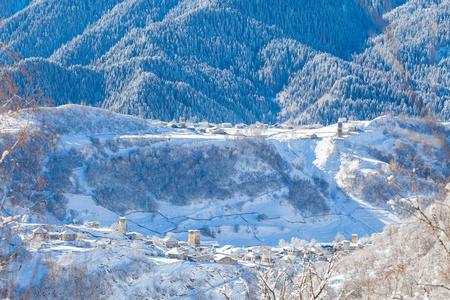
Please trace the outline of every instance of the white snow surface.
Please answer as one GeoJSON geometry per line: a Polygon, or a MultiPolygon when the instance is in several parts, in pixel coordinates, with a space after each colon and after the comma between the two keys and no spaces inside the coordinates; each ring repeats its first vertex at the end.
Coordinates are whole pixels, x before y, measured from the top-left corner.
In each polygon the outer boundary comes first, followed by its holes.
{"type": "MultiPolygon", "coordinates": [[[[101,140],[116,138],[130,140],[134,138],[145,139],[165,138],[161,145],[198,145],[198,142],[217,144],[223,144],[239,136],[262,135],[275,146],[278,152],[286,161],[291,162],[299,158],[303,165],[303,171],[293,170],[298,178],[306,178],[314,174],[322,174],[329,183],[332,195],[328,201],[331,211],[324,216],[305,217],[279,196],[288,192],[287,186],[251,198],[237,196],[224,202],[213,199],[200,199],[195,203],[183,206],[175,206],[165,202],[158,201],[158,213],[135,211],[126,212],[128,229],[147,235],[158,235],[162,237],[172,231],[178,239],[187,240],[187,230],[208,227],[220,229],[220,233],[214,239],[221,244],[231,244],[241,246],[247,246],[263,244],[276,245],[280,239],[289,240],[293,237],[309,240],[314,239],[320,242],[331,242],[339,231],[346,236],[356,233],[360,236],[366,236],[381,231],[386,224],[397,223],[398,219],[384,207],[371,206],[342,192],[339,188],[339,176],[347,154],[354,151],[345,146],[350,143],[357,145],[370,144],[384,149],[394,142],[382,132],[384,127],[377,125],[384,117],[368,122],[352,122],[344,123],[344,132],[351,124],[362,130],[358,132],[352,132],[342,138],[335,138],[337,125],[315,128],[305,126],[293,129],[277,128],[224,128],[225,134],[210,134],[184,129],[177,129],[161,127],[156,122],[108,112],[99,109],[70,105],[54,109],[59,117],[55,117],[55,123],[66,122],[57,119],[62,117],[66,120],[81,116],[84,124],[92,124],[65,130],[67,134],[61,135],[61,148],[65,149],[89,147],[93,136],[101,140]],[[258,216],[263,214],[268,217],[263,220],[258,220],[258,216]],[[312,133],[317,135],[318,139],[308,139],[312,133]],[[133,130],[125,130],[129,124],[134,126],[133,130]],[[107,118],[106,126],[102,122],[103,118],[107,118]]],[[[77,213],[77,222],[90,221],[99,221],[102,226],[109,226],[118,221],[119,215],[96,204],[95,197],[83,178],[85,167],[74,171],[74,175],[78,178],[80,185],[79,194],[66,194],[68,201],[67,209],[77,213]]],[[[362,163],[354,167],[368,170],[375,169],[376,164],[381,162],[368,157],[367,153],[359,153],[362,163]]],[[[121,150],[122,155],[135,148],[121,150]]],[[[242,168],[256,168],[252,165],[242,166],[242,168]]]]}
{"type": "MultiPolygon", "coordinates": [[[[287,185],[252,197],[236,195],[228,200],[210,199],[201,199],[189,205],[177,206],[158,200],[158,213],[130,210],[120,215],[99,205],[96,201],[94,190],[89,186],[84,177],[87,166],[73,170],[73,176],[78,182],[77,192],[64,194],[68,201],[66,209],[76,216],[75,225],[66,225],[58,231],[70,230],[82,235],[81,239],[71,242],[54,241],[30,244],[31,259],[28,263],[31,267],[24,268],[18,274],[18,285],[26,287],[32,279],[34,285],[39,285],[46,275],[46,265],[37,268],[37,274],[33,266],[51,259],[57,260],[60,266],[69,265],[75,261],[84,265],[92,272],[105,271],[113,277],[116,271],[120,279],[111,286],[110,295],[116,299],[147,297],[151,299],[197,299],[199,295],[220,300],[219,288],[233,288],[233,295],[239,295],[243,290],[238,278],[247,276],[257,265],[241,261],[236,265],[221,265],[211,262],[197,263],[163,258],[165,247],[158,244],[153,247],[126,239],[110,226],[118,222],[119,217],[127,217],[127,232],[139,232],[145,237],[156,236],[163,238],[170,232],[180,241],[187,241],[189,229],[215,228],[219,232],[214,238],[201,234],[202,245],[218,243],[222,248],[217,251],[239,247],[230,252],[241,252],[255,245],[277,246],[280,239],[289,240],[296,238],[327,243],[332,242],[337,233],[341,233],[348,239],[355,233],[361,237],[381,232],[386,224],[399,223],[399,219],[389,210],[389,206],[379,206],[367,203],[356,197],[343,191],[344,179],[351,170],[370,172],[386,164],[376,159],[363,150],[363,146],[370,145],[379,150],[388,152],[399,136],[410,139],[423,139],[436,146],[440,141],[421,135],[412,135],[397,126],[395,117],[381,117],[369,122],[358,121],[344,123],[344,133],[350,125],[357,127],[359,131],[347,133],[341,138],[336,137],[336,125],[326,126],[306,126],[294,129],[278,128],[224,128],[225,134],[209,134],[182,128],[178,129],[162,127],[155,122],[81,106],[68,105],[63,107],[49,109],[57,114],[49,114],[47,121],[54,125],[67,124],[60,138],[60,151],[68,151],[73,148],[89,152],[94,137],[101,141],[116,138],[132,141],[136,139],[153,139],[152,148],[180,145],[201,147],[208,144],[223,145],[240,136],[264,136],[275,148],[285,161],[302,167],[291,171],[298,178],[309,178],[316,174],[327,180],[330,188],[330,196],[327,201],[331,211],[325,215],[305,216],[281,197],[289,191],[287,185]],[[83,221],[98,221],[102,225],[98,230],[83,226],[83,221]],[[386,131],[386,124],[391,124],[391,130],[395,135],[386,131]],[[310,139],[311,134],[316,134],[318,139],[310,139]]],[[[247,165],[243,159],[239,170],[263,171],[259,165],[247,165]]],[[[129,148],[121,149],[120,154],[125,155],[138,147],[132,143],[129,148]]],[[[332,285],[337,286],[343,281],[338,275],[332,279],[332,285]]],[[[50,225],[61,225],[61,221],[48,217],[50,225]]],[[[32,229],[41,224],[28,224],[32,229]]]]}

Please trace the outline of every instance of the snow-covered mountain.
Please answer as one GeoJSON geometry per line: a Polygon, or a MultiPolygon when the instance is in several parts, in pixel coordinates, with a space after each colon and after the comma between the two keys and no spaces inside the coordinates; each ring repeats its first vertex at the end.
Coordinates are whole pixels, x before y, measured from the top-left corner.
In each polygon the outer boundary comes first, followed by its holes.
{"type": "MultiPolygon", "coordinates": [[[[344,137],[336,138],[336,124],[325,127],[319,125],[303,127],[269,126],[262,124],[233,126],[226,124],[218,127],[204,122],[199,124],[189,123],[184,124],[157,122],[109,112],[101,109],[72,105],[42,110],[40,120],[59,130],[59,140],[49,156],[43,170],[48,184],[45,189],[52,195],[45,198],[50,220],[58,225],[73,222],[98,221],[105,227],[118,221],[118,216],[126,216],[131,230],[162,237],[171,231],[179,238],[186,239],[188,229],[200,229],[203,238],[236,245],[278,244],[279,240],[295,237],[307,240],[314,239],[321,242],[330,242],[338,232],[347,235],[354,233],[364,236],[381,231],[386,224],[399,222],[384,202],[395,197],[389,185],[394,173],[393,167],[400,165],[413,168],[407,158],[416,157],[418,174],[426,179],[432,176],[449,176],[448,163],[439,166],[435,161],[446,160],[450,143],[448,127],[433,125],[421,120],[381,117],[371,121],[356,121],[343,123],[344,137]]],[[[412,183],[406,178],[402,182],[407,186],[412,183]]]]}
{"type": "Polygon", "coordinates": [[[448,1],[369,1],[366,6],[355,0],[312,1],[175,0],[158,1],[126,0],[103,1],[97,0],[53,0],[25,1],[2,1],[0,7],[0,40],[8,42],[10,48],[21,54],[28,69],[34,70],[42,89],[57,105],[69,103],[86,103],[120,112],[168,121],[182,117],[198,121],[246,123],[288,121],[294,122],[332,124],[342,115],[366,121],[387,113],[418,114],[423,106],[442,120],[450,119],[448,57],[449,40],[448,1]]]}
{"type": "MultiPolygon", "coordinates": [[[[14,270],[12,278],[17,293],[28,293],[34,298],[57,299],[79,295],[85,298],[189,299],[222,298],[225,292],[236,297],[252,291],[257,296],[265,292],[260,280],[282,280],[293,278],[294,283],[301,282],[302,270],[313,268],[317,277],[311,285],[327,284],[326,293],[331,300],[364,276],[359,273],[376,268],[376,277],[393,276],[385,264],[404,270],[434,284],[447,271],[428,264],[430,257],[438,263],[443,254],[430,227],[415,219],[405,218],[400,226],[390,225],[400,223],[402,205],[414,204],[420,196],[421,205],[436,216],[437,208],[447,194],[441,192],[450,175],[450,124],[428,119],[383,116],[370,121],[343,121],[342,136],[338,136],[339,125],[322,126],[318,125],[298,126],[255,124],[222,124],[154,121],[110,112],[102,109],[76,105],[66,105],[61,107],[36,109],[5,113],[0,120],[3,148],[25,126],[29,135],[18,148],[3,154],[2,167],[6,174],[1,184],[6,200],[1,208],[2,235],[10,228],[10,238],[2,243],[2,254],[18,250],[17,259],[10,265],[14,270]],[[197,248],[186,244],[190,229],[198,229],[201,241],[197,248]],[[414,264],[395,258],[406,249],[414,264]],[[117,224],[119,217],[126,217],[126,227],[117,224]],[[338,256],[339,269],[330,273],[338,256]],[[179,247],[173,248],[168,241],[177,243],[179,247]],[[363,270],[353,267],[363,263],[363,270]]],[[[380,286],[381,299],[393,293],[387,288],[380,286]]],[[[438,215],[448,221],[448,205],[438,215]]],[[[292,299],[297,299],[293,286],[288,289],[292,299]]],[[[432,295],[442,295],[438,289],[432,295]]]]}

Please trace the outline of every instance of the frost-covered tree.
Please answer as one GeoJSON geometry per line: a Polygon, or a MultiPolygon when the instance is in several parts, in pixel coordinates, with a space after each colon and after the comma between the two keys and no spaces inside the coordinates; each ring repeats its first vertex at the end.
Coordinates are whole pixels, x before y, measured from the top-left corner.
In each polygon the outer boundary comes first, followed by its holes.
{"type": "Polygon", "coordinates": [[[26,255],[24,244],[18,234],[20,230],[20,223],[26,220],[28,213],[36,212],[43,208],[41,200],[47,196],[42,189],[46,184],[42,174],[42,159],[52,146],[53,142],[52,133],[46,130],[44,126],[40,126],[42,120],[38,120],[35,113],[39,106],[47,104],[39,90],[32,82],[30,72],[22,67],[17,54],[9,50],[5,44],[1,43],[0,48],[0,166],[0,242],[1,246],[0,257],[0,298],[17,298],[16,280],[17,272],[22,268],[26,255]],[[20,87],[16,79],[18,75],[26,76],[28,83],[20,87]]]}

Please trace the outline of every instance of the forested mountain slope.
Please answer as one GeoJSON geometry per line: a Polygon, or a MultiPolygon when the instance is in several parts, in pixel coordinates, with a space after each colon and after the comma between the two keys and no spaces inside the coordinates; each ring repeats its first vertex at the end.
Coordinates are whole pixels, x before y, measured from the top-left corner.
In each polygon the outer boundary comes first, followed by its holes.
{"type": "Polygon", "coordinates": [[[448,1],[373,1],[364,6],[357,0],[312,1],[214,0],[168,0],[160,1],[126,0],[104,1],[100,0],[64,1],[42,0],[32,2],[23,1],[22,5],[3,4],[5,10],[0,26],[0,39],[9,43],[9,47],[21,53],[29,67],[35,69],[45,93],[59,105],[70,102],[90,104],[120,112],[166,120],[184,116],[198,121],[204,119],[216,122],[275,122],[279,121],[332,123],[340,116],[370,119],[385,113],[417,114],[417,110],[411,101],[411,86],[427,108],[440,119],[450,118],[448,59],[449,36],[448,15],[450,9],[448,1]],[[388,40],[383,30],[385,23],[396,39],[388,40]],[[384,13],[384,21],[374,18],[375,12],[384,13]]]}

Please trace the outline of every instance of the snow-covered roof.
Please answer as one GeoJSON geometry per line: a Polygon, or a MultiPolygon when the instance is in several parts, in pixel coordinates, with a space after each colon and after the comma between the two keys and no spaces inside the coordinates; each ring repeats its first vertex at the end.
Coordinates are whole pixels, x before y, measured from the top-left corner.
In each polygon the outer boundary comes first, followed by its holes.
{"type": "Polygon", "coordinates": [[[44,229],[40,227],[38,228],[33,230],[33,233],[47,233],[47,230],[44,229]]]}
{"type": "Polygon", "coordinates": [[[186,253],[181,250],[182,249],[176,248],[172,248],[171,250],[167,251],[167,254],[171,254],[178,255],[184,254],[186,253]]]}
{"type": "Polygon", "coordinates": [[[168,242],[178,242],[178,240],[172,237],[167,237],[163,239],[163,241],[168,242]]]}
{"type": "Polygon", "coordinates": [[[218,254],[214,256],[214,259],[218,261],[219,260],[223,259],[227,257],[229,257],[229,256],[221,254],[218,254]]]}
{"type": "Polygon", "coordinates": [[[143,236],[143,235],[137,232],[129,232],[125,235],[130,236],[143,236]]]}
{"type": "Polygon", "coordinates": [[[63,235],[75,234],[77,233],[69,229],[67,230],[66,230],[60,233],[63,235]]]}
{"type": "Polygon", "coordinates": [[[236,260],[231,257],[226,255],[219,254],[214,256],[215,261],[219,261],[225,259],[235,260],[234,261],[236,260]]]}

